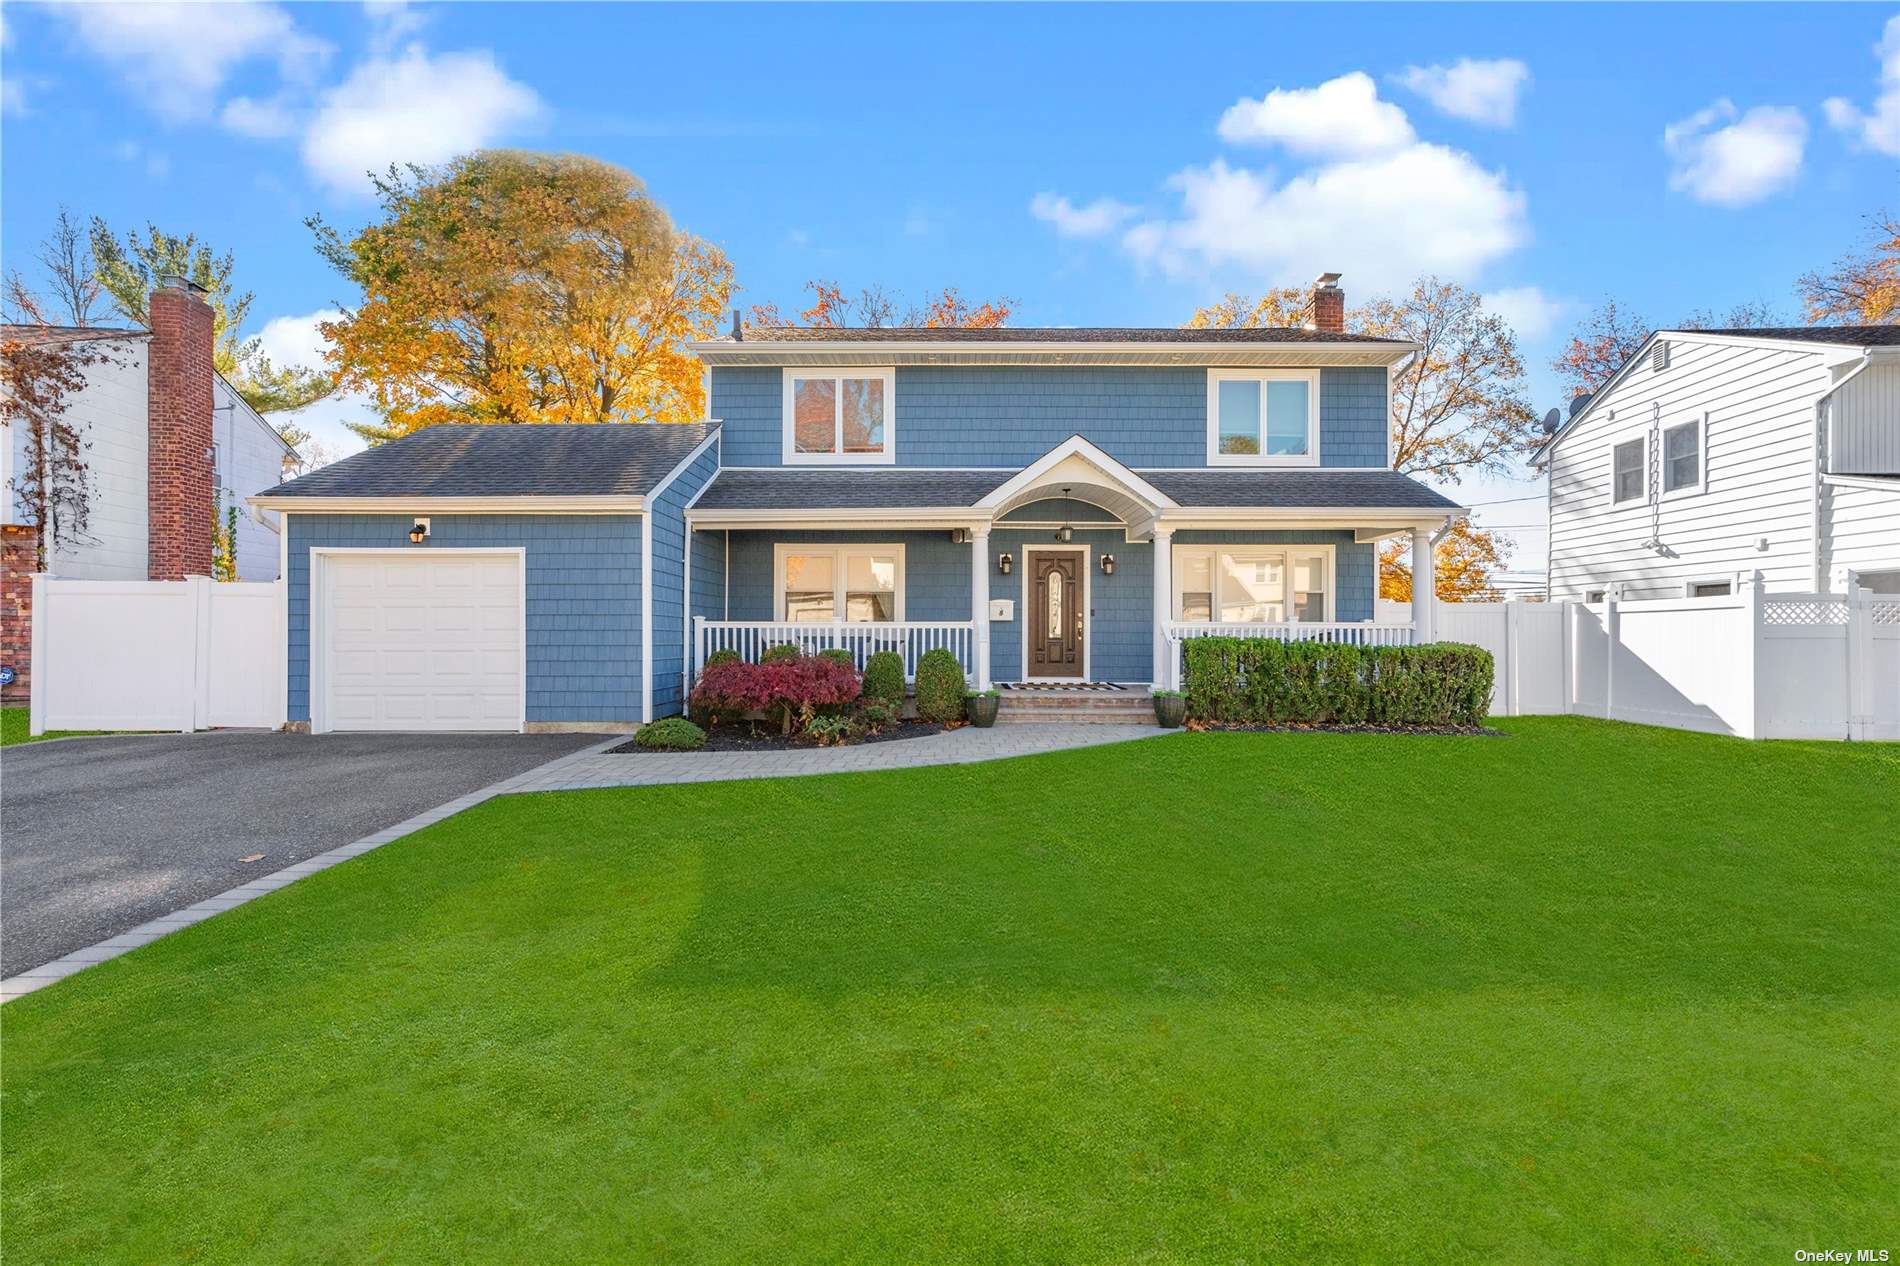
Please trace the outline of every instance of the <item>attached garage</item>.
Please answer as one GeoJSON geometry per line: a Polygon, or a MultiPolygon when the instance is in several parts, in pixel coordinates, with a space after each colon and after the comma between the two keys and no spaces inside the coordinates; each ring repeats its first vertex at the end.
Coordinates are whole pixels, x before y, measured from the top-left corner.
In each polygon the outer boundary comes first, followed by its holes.
{"type": "Polygon", "coordinates": [[[313,728],[320,730],[469,731],[522,729],[525,721],[525,560],[523,550],[315,550],[313,728]]]}

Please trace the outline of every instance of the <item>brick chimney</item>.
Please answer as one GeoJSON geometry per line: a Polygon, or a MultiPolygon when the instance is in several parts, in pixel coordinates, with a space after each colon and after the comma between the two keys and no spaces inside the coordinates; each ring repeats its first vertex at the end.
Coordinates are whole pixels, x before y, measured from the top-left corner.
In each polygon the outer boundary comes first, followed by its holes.
{"type": "Polygon", "coordinates": [[[202,297],[203,290],[182,277],[163,277],[149,300],[148,395],[148,578],[173,581],[191,575],[212,574],[214,500],[213,437],[213,313],[202,297]]]}
{"type": "Polygon", "coordinates": [[[1312,305],[1313,317],[1312,329],[1327,333],[1343,333],[1345,328],[1345,302],[1343,292],[1338,285],[1341,275],[1337,273],[1323,273],[1316,279],[1312,305]]]}

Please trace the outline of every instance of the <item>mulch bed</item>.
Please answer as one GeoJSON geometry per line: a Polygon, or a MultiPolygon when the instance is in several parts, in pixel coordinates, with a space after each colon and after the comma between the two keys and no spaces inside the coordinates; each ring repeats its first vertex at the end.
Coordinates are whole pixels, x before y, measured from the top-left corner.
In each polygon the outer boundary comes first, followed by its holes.
{"type": "Polygon", "coordinates": [[[1428,727],[1387,726],[1368,724],[1223,723],[1191,723],[1186,727],[1195,730],[1213,732],[1314,733],[1444,736],[1510,738],[1509,733],[1482,726],[1450,726],[1428,727]]]}
{"type": "MultiPolygon", "coordinates": [[[[698,752],[760,752],[815,749],[822,745],[800,735],[785,737],[765,729],[753,730],[748,724],[715,726],[708,731],[706,744],[698,752]]],[[[943,732],[942,724],[912,720],[834,746],[853,746],[925,737],[943,732]]],[[[692,753],[640,747],[636,742],[630,741],[609,750],[609,754],[675,755],[692,753]]]]}

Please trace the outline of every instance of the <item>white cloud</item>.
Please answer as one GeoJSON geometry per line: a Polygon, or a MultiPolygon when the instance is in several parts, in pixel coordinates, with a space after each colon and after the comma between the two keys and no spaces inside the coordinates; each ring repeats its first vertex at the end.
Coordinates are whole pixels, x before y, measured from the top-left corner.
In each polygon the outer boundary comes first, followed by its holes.
{"type": "Polygon", "coordinates": [[[1465,281],[1528,240],[1526,195],[1511,188],[1502,174],[1485,170],[1471,156],[1439,145],[1418,143],[1390,154],[1324,166],[1276,184],[1270,175],[1214,163],[1180,172],[1169,182],[1183,197],[1179,217],[1144,221],[1127,230],[1122,243],[1136,259],[1180,278],[1239,267],[1273,284],[1303,283],[1324,267],[1341,269],[1372,291],[1397,288],[1425,271],[1465,281]]]}
{"type": "Polygon", "coordinates": [[[1800,172],[1808,127],[1799,109],[1763,106],[1741,113],[1725,98],[1699,112],[1664,129],[1663,145],[1673,162],[1669,186],[1705,203],[1730,207],[1746,206],[1792,187],[1800,172]]]}
{"type": "Polygon", "coordinates": [[[1410,66],[1395,78],[1401,85],[1423,96],[1443,113],[1493,127],[1509,127],[1514,123],[1519,94],[1530,81],[1529,67],[1515,59],[1478,60],[1465,58],[1452,65],[1410,66]]]}
{"type": "Polygon", "coordinates": [[[287,80],[308,82],[332,52],[330,44],[300,31],[286,10],[268,3],[232,3],[211,7],[187,2],[62,4],[55,9],[70,22],[81,43],[97,56],[119,67],[156,113],[172,121],[204,118],[210,115],[218,92],[238,65],[255,60],[271,60],[287,80]]]}
{"type": "Polygon", "coordinates": [[[278,368],[297,367],[322,371],[327,368],[323,353],[329,345],[318,328],[319,323],[340,320],[344,314],[338,310],[326,309],[299,316],[276,317],[267,322],[258,336],[262,353],[278,368]]]}
{"type": "Polygon", "coordinates": [[[1548,336],[1571,307],[1569,303],[1549,297],[1537,285],[1497,289],[1482,296],[1483,305],[1490,312],[1503,318],[1523,342],[1537,342],[1548,336]]]}
{"type": "Polygon", "coordinates": [[[1242,99],[1226,110],[1218,124],[1219,137],[1231,143],[1278,143],[1294,153],[1327,156],[1367,156],[1401,148],[1415,141],[1415,134],[1402,109],[1379,99],[1374,81],[1364,72],[1351,72],[1310,89],[1273,89],[1263,99],[1242,99]]]}
{"type": "Polygon", "coordinates": [[[1083,206],[1077,206],[1065,197],[1042,191],[1031,198],[1030,209],[1032,216],[1053,225],[1060,236],[1088,238],[1107,235],[1135,214],[1135,208],[1112,198],[1100,198],[1083,206]]]}
{"type": "Polygon", "coordinates": [[[219,121],[225,130],[244,136],[259,139],[277,139],[296,135],[300,126],[299,114],[286,97],[281,96],[260,100],[241,96],[230,99],[220,112],[219,121]]]}
{"type": "Polygon", "coordinates": [[[1844,98],[1830,98],[1824,104],[1824,113],[1832,126],[1851,135],[1862,144],[1883,154],[1900,157],[1900,14],[1886,22],[1881,40],[1875,50],[1880,62],[1879,80],[1880,89],[1870,112],[1864,112],[1844,98]]]}
{"type": "Polygon", "coordinates": [[[302,143],[302,157],[315,178],[340,191],[364,192],[369,188],[366,172],[384,170],[392,163],[438,163],[535,124],[545,110],[534,90],[506,76],[487,50],[433,55],[412,44],[397,58],[373,58],[359,66],[346,81],[324,92],[302,143]]]}
{"type": "Polygon", "coordinates": [[[365,0],[363,8],[371,27],[370,46],[373,55],[382,56],[392,51],[406,39],[420,32],[428,20],[422,11],[401,0],[365,0]]]}

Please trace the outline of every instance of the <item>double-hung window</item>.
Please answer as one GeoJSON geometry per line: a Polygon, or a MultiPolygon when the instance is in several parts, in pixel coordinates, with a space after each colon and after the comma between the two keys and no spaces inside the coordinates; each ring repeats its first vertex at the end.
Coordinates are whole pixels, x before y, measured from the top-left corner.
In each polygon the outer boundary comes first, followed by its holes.
{"type": "Polygon", "coordinates": [[[895,372],[890,369],[824,369],[786,368],[783,379],[783,460],[789,464],[890,464],[894,459],[895,421],[895,372]]]}
{"type": "Polygon", "coordinates": [[[904,548],[900,545],[809,546],[781,544],[775,548],[776,619],[787,622],[890,622],[902,619],[904,548]]]}
{"type": "Polygon", "coordinates": [[[1219,547],[1176,546],[1174,557],[1176,619],[1190,623],[1258,623],[1323,622],[1331,619],[1334,553],[1326,548],[1272,545],[1219,547]]]}
{"type": "Polygon", "coordinates": [[[1644,499],[1646,490],[1645,465],[1645,439],[1639,437],[1613,446],[1612,455],[1612,488],[1613,504],[1644,499]]]}
{"type": "Polygon", "coordinates": [[[1703,486],[1703,446],[1704,428],[1701,419],[1666,428],[1662,433],[1661,467],[1662,471],[1662,491],[1666,495],[1700,490],[1703,486]]]}
{"type": "Polygon", "coordinates": [[[1318,464],[1319,374],[1313,370],[1210,370],[1208,381],[1208,405],[1207,459],[1210,465],[1270,466],[1309,466],[1318,464]]]}

